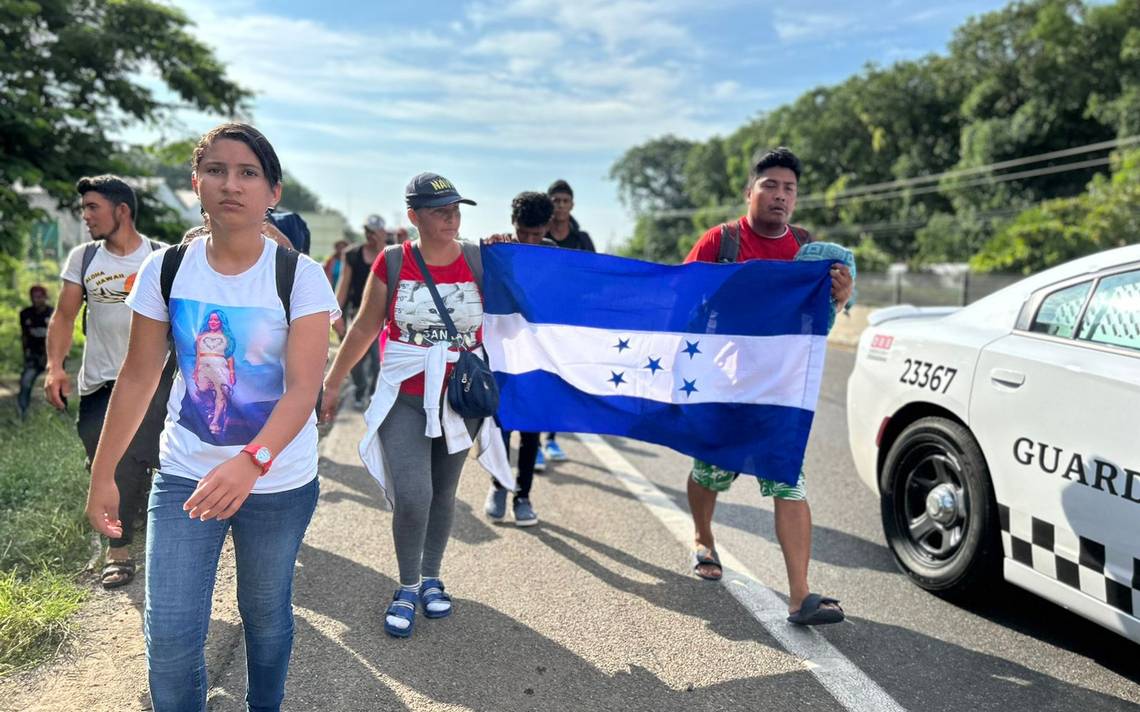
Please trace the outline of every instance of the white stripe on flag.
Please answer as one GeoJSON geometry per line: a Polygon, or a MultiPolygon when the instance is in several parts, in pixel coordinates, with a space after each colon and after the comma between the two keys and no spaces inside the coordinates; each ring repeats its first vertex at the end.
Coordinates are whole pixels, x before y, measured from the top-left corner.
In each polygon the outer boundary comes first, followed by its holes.
{"type": "Polygon", "coordinates": [[[731,403],[786,406],[814,411],[818,397],[827,337],[808,335],[752,336],[625,331],[556,324],[530,324],[520,314],[484,315],[484,340],[492,370],[514,375],[540,370],[556,374],[579,391],[596,396],[620,395],[676,404],[731,403]]]}

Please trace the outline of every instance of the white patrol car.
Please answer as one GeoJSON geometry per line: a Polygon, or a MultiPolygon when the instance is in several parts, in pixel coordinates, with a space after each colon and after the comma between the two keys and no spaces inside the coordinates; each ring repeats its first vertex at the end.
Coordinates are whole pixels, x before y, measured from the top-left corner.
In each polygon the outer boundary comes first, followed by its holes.
{"type": "Polygon", "coordinates": [[[1034,275],[963,308],[892,307],[874,312],[861,339],[847,394],[849,440],[859,477],[880,495],[885,536],[901,568],[922,588],[951,594],[972,592],[1000,570],[1006,579],[1140,643],[1140,244],[1088,256],[1034,275]]]}

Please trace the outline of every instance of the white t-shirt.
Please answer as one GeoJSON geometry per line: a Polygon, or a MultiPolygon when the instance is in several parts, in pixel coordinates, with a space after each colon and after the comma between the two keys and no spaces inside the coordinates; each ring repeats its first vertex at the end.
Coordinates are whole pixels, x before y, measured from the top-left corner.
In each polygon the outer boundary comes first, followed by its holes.
{"type": "Polygon", "coordinates": [[[97,249],[85,276],[81,275],[83,254],[89,243],[81,243],[71,250],[61,274],[62,280],[87,287],[87,324],[86,339],[77,386],[80,395],[88,395],[107,382],[116,380],[127,351],[132,310],[124,302],[132,289],[140,266],[153,250],[150,241],[144,236],[139,247],[129,255],[117,256],[110,252],[104,244],[97,249]]]}
{"type": "MultiPolygon", "coordinates": [[[[255,265],[239,275],[220,275],[207,263],[204,239],[197,239],[189,245],[172,286],[169,311],[162,298],[160,280],[163,250],[146,261],[140,271],[138,282],[126,303],[137,313],[156,320],[170,322],[179,367],[167,406],[167,416],[159,444],[161,473],[199,480],[254,440],[285,390],[285,354],[288,325],[276,288],[276,243],[265,237],[263,253],[255,265]]],[[[254,484],[253,493],[281,492],[302,486],[316,477],[318,437],[315,414],[311,412],[305,426],[280,453],[276,453],[272,468],[254,484]]],[[[337,302],[321,265],[300,254],[291,299],[292,319],[327,311],[331,322],[339,316],[337,302]]]]}

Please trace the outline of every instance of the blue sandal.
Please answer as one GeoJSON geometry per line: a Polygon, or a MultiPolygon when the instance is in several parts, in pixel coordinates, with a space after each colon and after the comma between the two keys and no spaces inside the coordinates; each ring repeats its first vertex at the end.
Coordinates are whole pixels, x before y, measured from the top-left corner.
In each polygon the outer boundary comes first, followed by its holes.
{"type": "Polygon", "coordinates": [[[419,597],[426,618],[441,618],[449,616],[452,611],[452,606],[449,605],[445,610],[439,611],[432,611],[428,609],[428,604],[433,602],[444,601],[451,603],[451,596],[446,593],[441,580],[437,578],[424,578],[422,582],[419,597]]]}
{"type": "Polygon", "coordinates": [[[396,592],[391,603],[385,613],[384,629],[389,635],[400,638],[406,638],[411,636],[414,625],[416,606],[416,593],[399,588],[396,592]],[[405,629],[391,625],[387,620],[388,615],[409,621],[405,629]]]}

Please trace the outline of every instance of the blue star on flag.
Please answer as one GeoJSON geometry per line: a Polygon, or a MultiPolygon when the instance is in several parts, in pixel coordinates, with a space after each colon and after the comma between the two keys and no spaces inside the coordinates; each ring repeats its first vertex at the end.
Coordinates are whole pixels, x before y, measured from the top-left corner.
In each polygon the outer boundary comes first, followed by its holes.
{"type": "Polygon", "coordinates": [[[686,392],[687,397],[691,397],[692,393],[699,390],[695,387],[695,379],[691,381],[683,378],[684,384],[679,390],[686,392]]]}
{"type": "Polygon", "coordinates": [[[615,385],[615,388],[625,383],[624,376],[624,372],[615,372],[611,371],[612,375],[612,378],[607,380],[615,385]]]}
{"type": "Polygon", "coordinates": [[[631,348],[629,344],[630,339],[619,339],[617,344],[613,347],[619,350],[619,355],[623,350],[631,348]]]}
{"type": "Polygon", "coordinates": [[[699,341],[691,342],[686,340],[687,347],[683,349],[683,353],[687,353],[691,359],[697,354],[702,353],[698,347],[699,341]]]}
{"type": "Polygon", "coordinates": [[[661,358],[649,358],[647,366],[644,367],[651,370],[652,374],[655,374],[657,370],[663,370],[663,368],[660,364],[661,358]]]}

